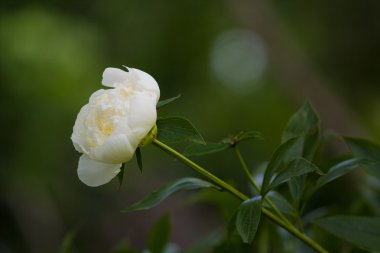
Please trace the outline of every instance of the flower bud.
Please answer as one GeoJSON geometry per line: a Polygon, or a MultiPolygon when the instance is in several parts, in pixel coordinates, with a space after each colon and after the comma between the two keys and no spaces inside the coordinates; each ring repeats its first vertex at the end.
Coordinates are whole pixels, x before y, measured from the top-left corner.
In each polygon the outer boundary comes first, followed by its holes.
{"type": "Polygon", "coordinates": [[[151,130],[149,132],[141,141],[139,145],[139,147],[142,147],[149,144],[155,139],[156,139],[158,130],[156,123],[151,130]]]}

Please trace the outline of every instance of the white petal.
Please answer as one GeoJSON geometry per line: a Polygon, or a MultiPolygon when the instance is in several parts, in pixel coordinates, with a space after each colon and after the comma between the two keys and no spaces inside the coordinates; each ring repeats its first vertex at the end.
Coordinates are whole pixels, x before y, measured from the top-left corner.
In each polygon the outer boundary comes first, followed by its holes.
{"type": "Polygon", "coordinates": [[[104,143],[92,149],[89,154],[90,158],[108,163],[112,163],[114,164],[118,163],[122,163],[130,160],[133,156],[137,147],[138,143],[131,143],[127,134],[115,134],[106,139],[104,143]]]}
{"type": "Polygon", "coordinates": [[[88,104],[84,105],[86,106],[83,106],[78,114],[73,128],[73,132],[71,138],[72,141],[74,146],[77,151],[82,153],[86,153],[87,151],[84,146],[86,141],[85,142],[86,130],[85,121],[88,114],[88,104]]]}
{"type": "Polygon", "coordinates": [[[110,92],[108,91],[110,90],[100,89],[96,91],[90,96],[89,101],[90,104],[95,102],[96,99],[104,94],[110,92]]]}
{"type": "Polygon", "coordinates": [[[116,84],[121,84],[124,82],[129,79],[130,73],[129,73],[117,68],[106,68],[103,74],[102,84],[109,87],[115,87],[118,85],[116,84]]]}
{"type": "Polygon", "coordinates": [[[82,155],[80,158],[77,172],[79,179],[85,184],[94,187],[102,185],[107,183],[113,179],[120,171],[121,164],[111,164],[103,163],[90,159],[86,155],[82,155]]]}
{"type": "Polygon", "coordinates": [[[137,137],[139,143],[148,133],[155,123],[157,118],[156,104],[155,97],[150,93],[136,92],[134,96],[131,99],[129,117],[129,123],[136,139],[137,137]]]}
{"type": "Polygon", "coordinates": [[[142,91],[148,91],[153,93],[156,97],[156,103],[158,102],[160,95],[160,90],[158,85],[156,81],[152,76],[145,72],[137,69],[132,68],[128,68],[130,73],[137,77],[136,79],[137,79],[136,89],[142,91]]]}

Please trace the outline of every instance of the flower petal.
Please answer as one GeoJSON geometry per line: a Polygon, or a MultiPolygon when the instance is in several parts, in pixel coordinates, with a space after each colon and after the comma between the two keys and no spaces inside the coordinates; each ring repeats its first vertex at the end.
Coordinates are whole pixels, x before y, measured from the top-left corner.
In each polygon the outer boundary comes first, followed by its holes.
{"type": "Polygon", "coordinates": [[[77,171],[79,179],[86,185],[94,187],[102,185],[107,183],[113,179],[120,171],[121,164],[109,164],[96,161],[91,159],[86,155],[82,155],[80,158],[77,171]]]}
{"type": "Polygon", "coordinates": [[[116,84],[121,84],[125,82],[126,80],[130,79],[130,73],[129,73],[117,68],[106,68],[103,74],[102,84],[105,86],[110,87],[114,87],[119,86],[116,84]]]}
{"type": "Polygon", "coordinates": [[[137,82],[136,86],[136,90],[152,92],[156,97],[156,103],[158,102],[160,95],[160,90],[158,85],[156,81],[152,76],[145,72],[137,69],[132,68],[128,68],[130,73],[134,75],[137,82]]]}
{"type": "Polygon", "coordinates": [[[88,104],[86,104],[86,105],[82,107],[77,117],[73,128],[73,132],[71,138],[72,141],[74,146],[77,151],[83,153],[87,153],[87,151],[84,147],[86,132],[85,120],[88,113],[88,104]]]}
{"type": "Polygon", "coordinates": [[[97,102],[95,102],[97,98],[102,96],[104,94],[109,92],[109,90],[101,89],[100,89],[96,91],[90,96],[89,100],[89,104],[95,103],[97,102]]]}
{"type": "Polygon", "coordinates": [[[157,117],[156,104],[155,97],[150,93],[136,92],[130,102],[129,124],[133,132],[133,136],[137,138],[139,142],[145,137],[155,124],[157,117]]]}
{"type": "Polygon", "coordinates": [[[102,145],[97,146],[91,150],[90,149],[89,156],[90,158],[108,163],[116,164],[117,163],[122,163],[130,160],[133,156],[139,143],[131,142],[127,134],[115,134],[106,139],[102,145]]]}

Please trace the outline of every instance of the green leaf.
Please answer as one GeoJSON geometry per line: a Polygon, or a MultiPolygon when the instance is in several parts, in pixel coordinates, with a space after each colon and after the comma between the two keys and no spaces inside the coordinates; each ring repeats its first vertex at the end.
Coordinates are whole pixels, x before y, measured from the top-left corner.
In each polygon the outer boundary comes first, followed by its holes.
{"type": "Polygon", "coordinates": [[[122,164],[120,171],[117,175],[118,180],[119,184],[119,190],[121,189],[123,181],[124,173],[126,164],[124,164],[126,163],[122,164]]]}
{"type": "Polygon", "coordinates": [[[318,147],[320,140],[320,133],[319,118],[317,114],[314,109],[309,102],[306,102],[297,112],[292,115],[286,126],[282,136],[282,141],[285,142],[290,139],[296,137],[301,137],[302,142],[301,140],[298,144],[298,156],[301,156],[309,160],[312,160],[318,147]]]}
{"type": "Polygon", "coordinates": [[[243,131],[241,132],[235,136],[231,136],[227,138],[225,138],[221,141],[216,143],[209,142],[204,144],[194,143],[188,146],[183,153],[184,155],[189,156],[198,156],[215,153],[225,150],[237,144],[238,142],[251,139],[255,139],[262,138],[260,133],[255,131],[243,131]]]}
{"type": "Polygon", "coordinates": [[[206,144],[203,138],[195,127],[187,120],[183,118],[177,117],[171,117],[169,118],[164,118],[157,120],[158,133],[157,138],[162,141],[169,143],[184,141],[189,141],[197,143],[206,144]]]}
{"type": "Polygon", "coordinates": [[[272,156],[266,169],[264,175],[262,186],[262,193],[265,193],[272,177],[275,173],[281,169],[288,161],[289,157],[289,153],[297,142],[297,138],[293,138],[288,140],[284,143],[279,146],[272,156]]]}
{"type": "Polygon", "coordinates": [[[156,108],[160,108],[180,98],[181,96],[181,94],[180,94],[176,96],[168,99],[162,100],[158,102],[156,108]]]}
{"type": "MultiPolygon", "coordinates": [[[[275,191],[270,191],[267,196],[277,207],[282,213],[287,214],[291,216],[293,216],[295,215],[295,211],[291,204],[290,204],[286,198],[279,193],[275,191]]],[[[268,208],[271,209],[273,208],[265,201],[263,201],[263,205],[268,208]]]]}
{"type": "Polygon", "coordinates": [[[352,216],[337,216],[333,217],[329,217],[313,222],[328,232],[358,247],[368,250],[380,250],[380,218],[352,216]]]}
{"type": "Polygon", "coordinates": [[[255,139],[262,139],[262,136],[260,132],[254,131],[250,130],[252,131],[243,131],[239,133],[236,137],[236,141],[239,142],[240,142],[244,140],[255,139]]]}
{"type": "MultiPolygon", "coordinates": [[[[306,102],[299,110],[292,115],[285,128],[282,137],[283,142],[291,138],[299,137],[299,139],[292,149],[292,153],[291,156],[296,157],[303,157],[308,160],[312,161],[314,157],[320,142],[320,123],[319,118],[317,114],[314,109],[309,102],[306,102]]],[[[300,202],[303,196],[307,178],[305,174],[302,176],[293,178],[289,182],[289,186],[291,193],[293,205],[298,208],[300,207],[300,202]]]]}
{"type": "Polygon", "coordinates": [[[169,214],[164,214],[153,226],[148,236],[147,247],[150,253],[163,253],[165,247],[168,242],[170,235],[171,226],[170,223],[170,218],[169,214]]]}
{"type": "Polygon", "coordinates": [[[156,191],[152,192],[142,200],[123,210],[122,211],[126,212],[140,210],[144,210],[149,209],[157,205],[171,195],[182,190],[189,190],[205,188],[216,187],[214,185],[206,181],[196,178],[183,178],[172,182],[171,182],[163,186],[156,191]]]}
{"type": "Polygon", "coordinates": [[[136,155],[137,162],[139,169],[142,174],[143,171],[143,167],[142,158],[141,149],[139,148],[137,148],[135,153],[136,155]]]}
{"type": "Polygon", "coordinates": [[[66,234],[64,239],[62,243],[58,252],[61,253],[72,253],[74,250],[74,241],[77,235],[77,230],[75,229],[73,229],[66,234]]]}
{"type": "Polygon", "coordinates": [[[352,138],[345,138],[346,141],[349,147],[355,156],[368,159],[368,163],[364,167],[369,174],[377,178],[378,179],[380,179],[380,147],[379,145],[374,143],[367,140],[352,138]]]}
{"type": "Polygon", "coordinates": [[[274,188],[283,183],[288,181],[293,178],[296,177],[315,171],[319,171],[318,167],[314,164],[310,162],[303,158],[299,158],[290,162],[286,167],[286,168],[279,172],[274,178],[268,187],[266,191],[270,191],[269,190],[274,188]]]}
{"type": "Polygon", "coordinates": [[[251,199],[244,201],[239,207],[235,223],[237,231],[244,243],[252,243],[258,228],[260,222],[261,212],[261,196],[258,196],[251,199]]]}
{"type": "Polygon", "coordinates": [[[223,143],[211,143],[201,144],[195,143],[190,145],[184,150],[183,154],[186,156],[200,156],[208,154],[210,154],[222,151],[227,149],[231,146],[229,144],[223,143]]]}
{"type": "Polygon", "coordinates": [[[293,206],[297,212],[298,212],[301,206],[301,201],[306,191],[307,187],[307,183],[305,179],[305,176],[299,176],[301,177],[294,178],[290,180],[288,184],[289,188],[290,194],[293,206]]]}
{"type": "Polygon", "coordinates": [[[318,179],[315,186],[314,187],[313,191],[314,191],[320,188],[326,184],[345,175],[350,172],[354,170],[360,166],[364,165],[366,161],[366,159],[360,158],[355,158],[347,160],[341,162],[330,168],[326,174],[318,179]]]}

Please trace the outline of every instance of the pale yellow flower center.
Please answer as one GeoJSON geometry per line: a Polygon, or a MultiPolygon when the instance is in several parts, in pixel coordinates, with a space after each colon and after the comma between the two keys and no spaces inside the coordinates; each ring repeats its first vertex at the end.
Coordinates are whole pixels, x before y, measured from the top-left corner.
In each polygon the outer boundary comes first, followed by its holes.
{"type": "Polygon", "coordinates": [[[120,121],[124,119],[128,111],[129,104],[128,104],[126,99],[129,94],[129,90],[126,88],[115,88],[117,89],[108,90],[94,98],[94,99],[89,105],[89,113],[85,123],[88,130],[87,143],[89,147],[95,147],[102,144],[116,129],[120,121]]]}

